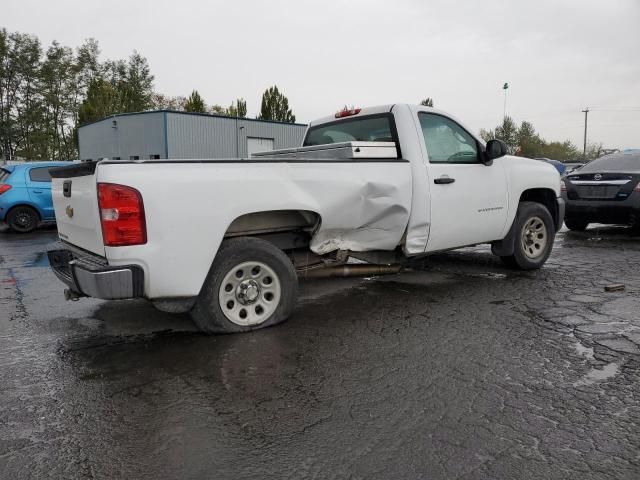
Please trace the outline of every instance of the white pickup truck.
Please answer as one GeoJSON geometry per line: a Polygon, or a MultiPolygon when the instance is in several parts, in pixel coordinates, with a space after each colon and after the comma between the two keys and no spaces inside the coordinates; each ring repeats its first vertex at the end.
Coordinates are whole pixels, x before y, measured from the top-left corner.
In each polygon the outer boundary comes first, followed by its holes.
{"type": "Polygon", "coordinates": [[[148,298],[161,310],[190,311],[195,323],[205,332],[240,332],[277,324],[290,316],[297,296],[298,277],[319,268],[342,266],[351,257],[374,263],[385,263],[486,242],[511,267],[533,270],[542,266],[551,252],[555,234],[562,224],[564,213],[559,174],[553,166],[534,160],[506,155],[506,145],[497,139],[484,144],[451,115],[428,107],[399,104],[343,111],[310,123],[302,148],[256,154],[250,159],[206,160],[150,160],[89,162],[53,169],[53,196],[61,247],[48,253],[53,272],[69,287],[65,292],[68,298],[87,296],[105,299],[148,298]]]}

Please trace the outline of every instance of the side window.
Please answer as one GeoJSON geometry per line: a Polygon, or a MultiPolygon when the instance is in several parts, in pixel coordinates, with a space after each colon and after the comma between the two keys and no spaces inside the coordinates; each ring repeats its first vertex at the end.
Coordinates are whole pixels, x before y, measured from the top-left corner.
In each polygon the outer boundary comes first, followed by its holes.
{"type": "Polygon", "coordinates": [[[49,172],[49,167],[43,167],[39,168],[34,168],[29,171],[29,176],[31,181],[38,182],[51,182],[51,176],[49,172]]]}
{"type": "Polygon", "coordinates": [[[479,158],[478,145],[476,141],[470,134],[454,121],[444,116],[420,112],[418,115],[425,142],[430,163],[479,163],[479,158]]]}

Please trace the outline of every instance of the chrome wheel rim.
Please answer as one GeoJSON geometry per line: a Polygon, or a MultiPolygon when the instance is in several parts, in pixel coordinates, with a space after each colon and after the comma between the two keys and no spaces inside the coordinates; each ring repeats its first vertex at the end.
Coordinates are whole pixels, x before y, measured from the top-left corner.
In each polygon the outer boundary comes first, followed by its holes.
{"type": "Polygon", "coordinates": [[[526,256],[531,259],[535,259],[543,255],[547,245],[548,239],[548,233],[547,228],[543,220],[539,217],[535,216],[528,219],[523,227],[521,238],[522,248],[526,256]]]}
{"type": "Polygon", "coordinates": [[[238,264],[227,272],[220,286],[219,293],[219,305],[226,318],[235,324],[242,326],[256,326],[268,320],[278,307],[282,293],[280,280],[273,269],[261,262],[252,261],[238,264]]]}

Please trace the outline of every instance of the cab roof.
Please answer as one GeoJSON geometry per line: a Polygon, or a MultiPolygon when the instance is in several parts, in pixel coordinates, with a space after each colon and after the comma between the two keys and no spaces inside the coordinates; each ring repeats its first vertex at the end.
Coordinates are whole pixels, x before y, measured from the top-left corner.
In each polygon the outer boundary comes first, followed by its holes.
{"type": "Polygon", "coordinates": [[[336,118],[335,113],[315,120],[309,123],[309,127],[316,126],[322,124],[351,118],[391,112],[394,107],[400,106],[404,106],[421,109],[435,113],[443,114],[454,119],[456,118],[447,113],[434,108],[415,104],[403,104],[397,103],[395,104],[386,104],[362,108],[360,110],[356,115],[348,116],[341,118],[336,118]]]}

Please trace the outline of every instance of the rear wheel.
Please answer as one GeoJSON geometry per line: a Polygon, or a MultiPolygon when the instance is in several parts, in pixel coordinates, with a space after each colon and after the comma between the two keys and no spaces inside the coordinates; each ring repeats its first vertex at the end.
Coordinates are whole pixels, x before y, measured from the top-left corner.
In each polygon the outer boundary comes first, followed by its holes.
{"type": "Polygon", "coordinates": [[[199,296],[191,312],[195,324],[205,333],[230,333],[247,331],[262,328],[280,323],[287,319],[293,309],[297,296],[298,282],[294,267],[286,254],[269,242],[251,237],[245,237],[225,241],[218,252],[199,296]]]}
{"type": "Polygon", "coordinates": [[[20,233],[27,233],[36,229],[39,222],[39,217],[37,212],[33,208],[26,206],[18,206],[9,211],[5,220],[11,230],[20,233]]]}
{"type": "Polygon", "coordinates": [[[587,220],[578,218],[564,218],[564,222],[568,229],[574,231],[584,231],[590,223],[587,220]]]}
{"type": "Polygon", "coordinates": [[[500,257],[507,266],[525,270],[539,269],[545,263],[551,252],[555,235],[554,223],[550,213],[544,205],[534,202],[521,202],[516,216],[514,255],[500,257]]]}

